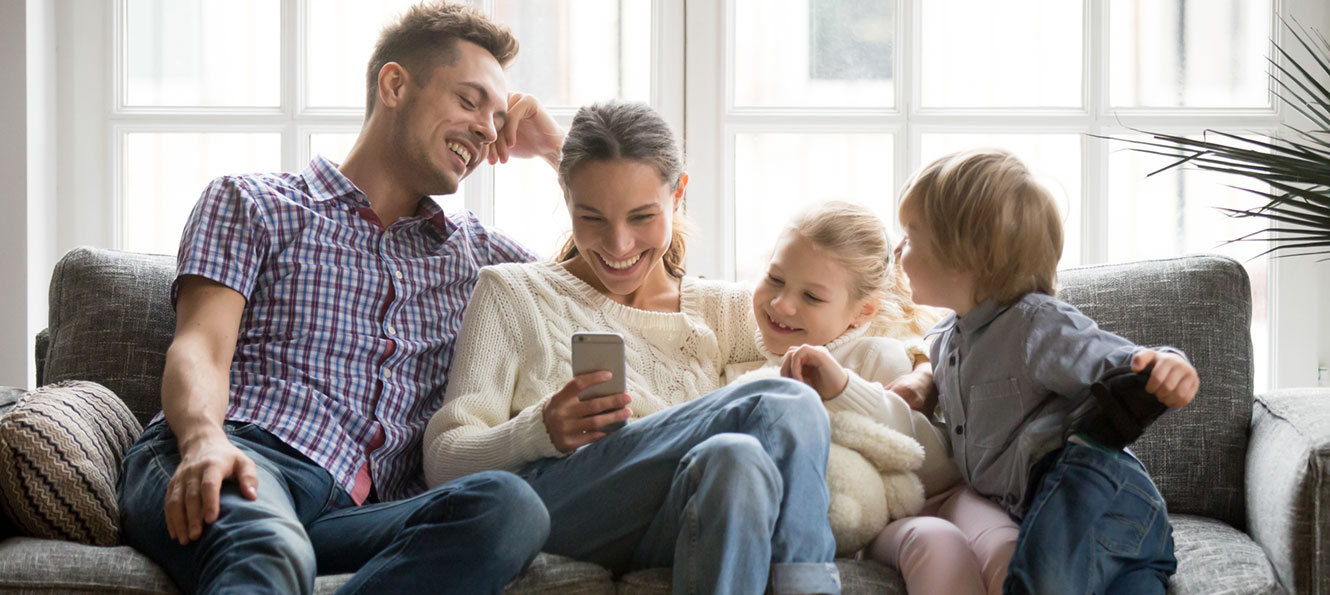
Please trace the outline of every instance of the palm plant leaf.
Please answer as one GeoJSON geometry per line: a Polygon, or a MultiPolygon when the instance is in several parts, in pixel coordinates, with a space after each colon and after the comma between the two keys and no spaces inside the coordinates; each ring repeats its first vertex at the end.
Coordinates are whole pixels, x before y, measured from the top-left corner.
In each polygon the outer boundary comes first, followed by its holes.
{"type": "Polygon", "coordinates": [[[1098,137],[1131,144],[1131,151],[1169,158],[1169,162],[1148,176],[1176,168],[1192,168],[1251,179],[1265,185],[1263,190],[1230,186],[1259,197],[1263,204],[1249,208],[1218,208],[1230,217],[1256,217],[1272,222],[1270,226],[1226,242],[1268,241],[1271,247],[1257,256],[1283,251],[1276,256],[1302,256],[1330,254],[1330,234],[1330,90],[1320,77],[1330,81],[1330,45],[1320,33],[1282,21],[1296,44],[1306,50],[1311,59],[1300,62],[1278,43],[1274,46],[1280,59],[1269,58],[1275,94],[1280,100],[1310,121],[1314,128],[1306,130],[1285,125],[1290,137],[1267,141],[1231,132],[1208,130],[1199,138],[1131,129],[1149,137],[1145,139],[1098,137]]]}

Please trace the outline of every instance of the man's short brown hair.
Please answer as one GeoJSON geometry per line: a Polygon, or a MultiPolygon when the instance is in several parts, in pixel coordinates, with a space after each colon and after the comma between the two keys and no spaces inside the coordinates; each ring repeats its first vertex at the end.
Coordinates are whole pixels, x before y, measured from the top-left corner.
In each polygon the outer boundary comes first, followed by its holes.
{"type": "Polygon", "coordinates": [[[1029,292],[1053,295],[1056,289],[1056,274],[1063,247],[1063,232],[1060,213],[1053,198],[1016,156],[1002,150],[979,150],[956,153],[940,158],[920,171],[903,189],[899,207],[901,216],[929,232],[932,253],[940,264],[955,271],[973,274],[975,304],[990,298],[1002,306],[1013,303],[1029,292]]]}
{"type": "Polygon", "coordinates": [[[383,29],[376,44],[367,68],[366,119],[373,112],[376,102],[379,71],[389,62],[395,62],[403,66],[421,86],[426,84],[438,66],[455,63],[458,57],[457,40],[463,40],[476,44],[494,56],[501,66],[506,67],[517,54],[519,45],[509,28],[492,20],[470,5],[444,1],[428,1],[412,6],[398,20],[383,29]]]}

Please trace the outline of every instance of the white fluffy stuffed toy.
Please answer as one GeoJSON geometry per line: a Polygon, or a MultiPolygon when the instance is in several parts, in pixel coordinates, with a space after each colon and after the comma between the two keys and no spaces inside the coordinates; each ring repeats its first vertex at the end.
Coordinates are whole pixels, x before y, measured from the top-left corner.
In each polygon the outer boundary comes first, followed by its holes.
{"type": "MultiPolygon", "coordinates": [[[[924,449],[916,440],[866,416],[849,411],[837,411],[830,416],[831,444],[826,473],[827,485],[830,493],[829,520],[837,545],[837,556],[850,555],[865,547],[891,520],[918,513],[924,502],[924,487],[915,473],[924,460],[924,449]]],[[[779,375],[776,366],[765,366],[740,375],[733,383],[740,383],[779,375]]]]}

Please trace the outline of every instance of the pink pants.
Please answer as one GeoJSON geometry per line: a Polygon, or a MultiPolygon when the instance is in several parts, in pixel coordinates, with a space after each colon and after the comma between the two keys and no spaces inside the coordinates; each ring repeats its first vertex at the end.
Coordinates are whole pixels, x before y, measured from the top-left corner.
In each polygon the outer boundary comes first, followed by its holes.
{"type": "Polygon", "coordinates": [[[1020,528],[1001,507],[962,485],[929,498],[919,516],[902,518],[890,523],[867,548],[867,557],[900,569],[909,592],[913,595],[953,594],[1000,595],[1020,528]]]}

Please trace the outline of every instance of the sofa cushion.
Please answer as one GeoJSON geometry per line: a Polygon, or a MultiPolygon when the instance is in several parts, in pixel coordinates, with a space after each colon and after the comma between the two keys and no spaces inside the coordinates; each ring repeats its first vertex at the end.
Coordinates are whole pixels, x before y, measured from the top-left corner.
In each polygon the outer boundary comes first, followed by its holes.
{"type": "Polygon", "coordinates": [[[70,540],[93,545],[111,546],[120,543],[119,516],[115,488],[120,462],[125,452],[141,432],[140,425],[116,395],[100,385],[89,382],[68,382],[46,387],[25,395],[0,421],[0,508],[21,533],[38,537],[70,540]]]}
{"type": "Polygon", "coordinates": [[[1060,272],[1060,297],[1074,305],[1104,328],[1143,346],[1171,345],[1183,350],[1199,372],[1200,389],[1190,406],[1162,415],[1132,447],[1148,469],[1173,513],[1189,513],[1218,519],[1242,530],[1246,527],[1244,485],[1245,461],[1253,402],[1253,365],[1250,335],[1250,283],[1244,268],[1229,258],[1205,255],[1134,263],[1076,268],[1060,272]]]}
{"type": "Polygon", "coordinates": [[[1215,520],[1189,515],[1169,515],[1174,530],[1175,554],[1179,561],[1177,572],[1169,581],[1168,592],[1172,595],[1260,595],[1284,593],[1262,548],[1247,535],[1228,525],[1215,520]]]}
{"type": "Polygon", "coordinates": [[[160,410],[161,375],[174,328],[175,316],[169,301],[169,287],[175,275],[174,260],[172,256],[140,254],[81,247],[68,252],[54,268],[49,299],[48,341],[39,383],[48,384],[65,380],[91,380],[101,383],[121,397],[142,425],[160,410]]]}
{"type": "MultiPolygon", "coordinates": [[[[873,561],[865,561],[843,558],[835,560],[842,585],[842,593],[849,595],[869,594],[904,595],[907,591],[899,573],[894,569],[873,561]]],[[[622,577],[619,583],[618,595],[670,595],[672,582],[670,568],[653,568],[630,573],[622,577]]]]}

